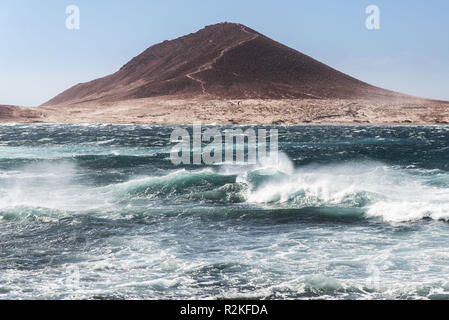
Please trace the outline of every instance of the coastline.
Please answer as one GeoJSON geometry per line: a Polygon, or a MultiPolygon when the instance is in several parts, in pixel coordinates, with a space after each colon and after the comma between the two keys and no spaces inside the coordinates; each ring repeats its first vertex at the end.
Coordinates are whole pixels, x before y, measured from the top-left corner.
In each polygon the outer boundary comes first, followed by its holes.
{"type": "Polygon", "coordinates": [[[91,102],[66,105],[31,107],[7,106],[0,106],[0,123],[71,123],[76,124],[87,123],[130,124],[166,125],[178,125],[195,123],[225,125],[284,125],[288,126],[301,125],[339,125],[372,126],[445,125],[449,125],[449,102],[420,99],[375,101],[371,100],[354,100],[334,99],[330,100],[308,99],[297,99],[265,100],[259,99],[229,100],[190,98],[157,97],[111,102],[91,102]]]}

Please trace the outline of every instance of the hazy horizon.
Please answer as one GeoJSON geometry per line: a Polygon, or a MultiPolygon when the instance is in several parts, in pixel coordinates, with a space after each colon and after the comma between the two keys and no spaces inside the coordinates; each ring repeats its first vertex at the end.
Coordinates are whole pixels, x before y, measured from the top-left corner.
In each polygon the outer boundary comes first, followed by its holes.
{"type": "Polygon", "coordinates": [[[379,87],[426,98],[449,100],[449,43],[442,38],[449,29],[446,15],[449,10],[449,3],[441,0],[435,1],[430,5],[420,2],[397,1],[393,4],[386,1],[348,1],[341,3],[325,0],[308,3],[301,1],[284,1],[282,6],[271,1],[260,1],[256,5],[248,3],[211,1],[195,4],[173,1],[166,3],[153,3],[138,0],[131,4],[101,1],[48,1],[44,4],[23,0],[19,1],[5,0],[0,5],[0,34],[3,40],[0,45],[1,56],[0,67],[4,76],[0,81],[0,104],[36,106],[41,104],[75,84],[92,80],[115,72],[124,64],[150,46],[165,40],[170,40],[197,31],[205,26],[225,21],[241,23],[269,37],[353,77],[379,87]],[[365,8],[372,4],[380,7],[380,30],[368,30],[365,26],[366,17],[365,8]],[[80,30],[68,30],[65,24],[67,16],[65,10],[68,5],[77,5],[80,10],[80,30]]]}

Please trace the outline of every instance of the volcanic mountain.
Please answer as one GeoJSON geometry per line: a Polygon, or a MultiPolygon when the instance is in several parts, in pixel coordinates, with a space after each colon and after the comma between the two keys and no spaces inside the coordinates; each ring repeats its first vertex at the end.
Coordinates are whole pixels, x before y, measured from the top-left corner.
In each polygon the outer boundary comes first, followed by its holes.
{"type": "Polygon", "coordinates": [[[53,98],[43,105],[69,105],[81,103],[111,102],[160,96],[173,96],[187,98],[200,96],[213,99],[386,99],[406,97],[397,93],[375,87],[340,72],[308,56],[275,41],[241,24],[229,23],[219,23],[205,28],[197,32],[170,41],[166,41],[152,46],[126,64],[118,71],[108,76],[85,83],[78,84],[53,98]]]}

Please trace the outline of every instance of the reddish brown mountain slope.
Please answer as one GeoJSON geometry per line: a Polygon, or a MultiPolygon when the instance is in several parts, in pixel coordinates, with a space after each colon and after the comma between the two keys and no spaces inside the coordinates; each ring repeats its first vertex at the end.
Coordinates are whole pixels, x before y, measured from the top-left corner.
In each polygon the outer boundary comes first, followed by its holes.
{"type": "Polygon", "coordinates": [[[369,85],[329,67],[297,51],[272,40],[241,24],[227,23],[219,23],[205,28],[193,34],[152,46],[126,64],[114,74],[72,87],[50,100],[45,105],[71,104],[89,102],[111,102],[132,99],[168,95],[182,97],[202,96],[209,98],[266,98],[279,99],[283,98],[348,99],[379,99],[400,98],[405,96],[369,85]]]}

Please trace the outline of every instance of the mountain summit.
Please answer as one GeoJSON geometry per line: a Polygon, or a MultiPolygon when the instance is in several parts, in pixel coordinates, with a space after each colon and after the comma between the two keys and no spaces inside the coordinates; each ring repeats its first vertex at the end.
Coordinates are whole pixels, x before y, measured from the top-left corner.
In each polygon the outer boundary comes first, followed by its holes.
{"type": "Polygon", "coordinates": [[[114,74],[85,83],[78,84],[48,101],[45,105],[71,104],[89,102],[110,102],[159,96],[177,96],[185,98],[200,96],[217,99],[291,99],[385,99],[404,96],[397,93],[375,87],[342,73],[299,52],[275,41],[241,24],[229,23],[220,23],[203,28],[197,32],[170,41],[166,41],[152,46],[126,64],[114,74]]]}

